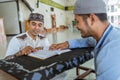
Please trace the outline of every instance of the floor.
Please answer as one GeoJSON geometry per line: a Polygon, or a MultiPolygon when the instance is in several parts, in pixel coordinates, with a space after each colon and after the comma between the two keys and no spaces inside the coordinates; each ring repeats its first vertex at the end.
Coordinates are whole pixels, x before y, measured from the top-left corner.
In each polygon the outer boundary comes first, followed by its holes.
{"type": "MultiPolygon", "coordinates": [[[[77,38],[81,38],[80,33],[75,27],[74,29],[70,29],[63,31],[55,33],[57,32],[53,32],[53,33],[47,35],[48,38],[51,44],[54,43],[58,43],[63,42],[68,40],[77,38]]],[[[76,68],[74,68],[69,70],[65,72],[64,72],[50,80],[72,80],[76,78],[76,68]]],[[[6,48],[5,47],[1,47],[1,44],[0,47],[0,51],[1,51],[0,55],[0,59],[4,58],[6,50],[6,48]]],[[[82,65],[85,66],[86,66],[90,68],[94,68],[94,66],[93,59],[89,61],[82,65]]],[[[87,80],[94,80],[95,79],[95,75],[94,74],[90,74],[89,76],[84,79],[87,80]]],[[[12,37],[7,37],[7,44],[9,44],[9,42],[11,38],[12,37]]],[[[83,70],[82,72],[84,72],[83,70]]]]}

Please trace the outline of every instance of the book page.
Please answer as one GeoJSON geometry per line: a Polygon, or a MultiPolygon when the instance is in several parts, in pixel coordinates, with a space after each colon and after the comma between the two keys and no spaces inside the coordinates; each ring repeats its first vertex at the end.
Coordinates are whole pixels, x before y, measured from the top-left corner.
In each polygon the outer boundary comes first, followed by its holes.
{"type": "Polygon", "coordinates": [[[58,55],[71,51],[70,49],[67,49],[63,50],[56,50],[57,54],[60,54],[58,55]]]}
{"type": "Polygon", "coordinates": [[[32,53],[31,53],[27,56],[30,56],[41,59],[45,59],[51,57],[55,55],[58,55],[71,51],[70,49],[66,49],[64,50],[56,50],[52,51],[48,50],[40,50],[36,52],[32,53]]]}

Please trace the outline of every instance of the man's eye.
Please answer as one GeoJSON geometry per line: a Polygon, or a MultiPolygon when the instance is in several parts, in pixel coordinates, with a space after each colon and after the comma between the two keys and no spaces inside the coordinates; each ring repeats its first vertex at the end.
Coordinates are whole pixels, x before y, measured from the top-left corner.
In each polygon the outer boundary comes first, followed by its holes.
{"type": "Polygon", "coordinates": [[[42,27],[42,24],[40,23],[37,25],[40,27],[42,27]]]}
{"type": "Polygon", "coordinates": [[[32,25],[35,26],[37,24],[33,22],[32,25]]]}

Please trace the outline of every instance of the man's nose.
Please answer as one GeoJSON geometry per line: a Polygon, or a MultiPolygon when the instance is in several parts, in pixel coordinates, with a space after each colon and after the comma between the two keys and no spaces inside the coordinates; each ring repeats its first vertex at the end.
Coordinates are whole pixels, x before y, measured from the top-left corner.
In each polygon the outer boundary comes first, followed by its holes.
{"type": "Polygon", "coordinates": [[[39,25],[37,25],[33,28],[38,29],[39,29],[39,25]]]}

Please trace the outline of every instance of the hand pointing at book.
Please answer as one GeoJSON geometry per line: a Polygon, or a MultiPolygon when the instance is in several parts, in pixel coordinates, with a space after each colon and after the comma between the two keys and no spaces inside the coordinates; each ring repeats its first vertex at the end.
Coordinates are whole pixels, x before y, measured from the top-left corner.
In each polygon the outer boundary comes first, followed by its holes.
{"type": "Polygon", "coordinates": [[[12,58],[24,55],[27,55],[33,52],[35,52],[39,50],[42,50],[44,48],[42,46],[34,48],[30,46],[27,46],[15,54],[13,55],[8,56],[4,59],[12,59],[12,58]]]}
{"type": "Polygon", "coordinates": [[[52,44],[49,48],[49,50],[57,50],[55,49],[60,50],[61,50],[69,48],[69,43],[67,41],[62,43],[56,44],[52,44]]]}

